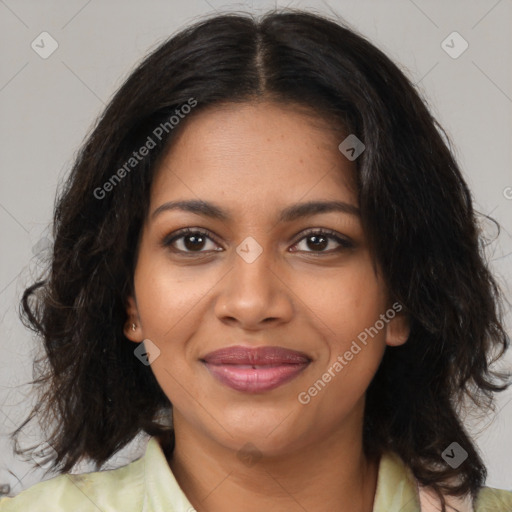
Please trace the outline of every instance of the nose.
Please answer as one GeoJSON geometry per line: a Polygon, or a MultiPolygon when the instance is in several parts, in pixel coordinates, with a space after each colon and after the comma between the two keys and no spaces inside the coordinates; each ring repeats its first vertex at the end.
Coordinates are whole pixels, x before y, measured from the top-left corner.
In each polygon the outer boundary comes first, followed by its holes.
{"type": "Polygon", "coordinates": [[[277,264],[273,259],[269,250],[264,250],[254,261],[246,260],[238,254],[234,254],[232,268],[219,283],[220,291],[215,304],[215,314],[222,322],[234,324],[245,330],[257,330],[270,324],[277,325],[289,322],[293,315],[294,307],[293,292],[283,270],[279,271],[277,264]]]}

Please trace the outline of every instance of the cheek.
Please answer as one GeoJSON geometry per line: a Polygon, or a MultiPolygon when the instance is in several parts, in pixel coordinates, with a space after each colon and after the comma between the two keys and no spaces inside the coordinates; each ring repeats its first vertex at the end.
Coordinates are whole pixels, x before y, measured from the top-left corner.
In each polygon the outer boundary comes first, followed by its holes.
{"type": "Polygon", "coordinates": [[[171,265],[164,255],[156,257],[149,249],[142,247],[134,277],[138,311],[144,336],[157,346],[159,351],[158,356],[151,364],[151,368],[161,388],[173,403],[177,406],[181,405],[186,408],[191,394],[195,394],[194,385],[189,376],[197,354],[192,352],[194,347],[188,342],[199,326],[201,318],[206,317],[204,309],[207,304],[207,296],[215,284],[216,280],[212,272],[205,271],[202,278],[198,278],[197,273],[178,266],[171,265]],[[185,392],[183,383],[187,383],[185,392]]]}
{"type": "Polygon", "coordinates": [[[159,354],[152,362],[150,367],[160,387],[175,407],[186,407],[187,401],[191,397],[183,389],[183,383],[187,383],[187,391],[193,393],[187,366],[187,340],[198,321],[193,317],[194,307],[200,299],[188,285],[182,285],[177,277],[173,275],[158,262],[145,261],[142,254],[140,260],[140,268],[135,271],[135,286],[138,310],[144,337],[156,345],[159,354]]]}
{"type": "Polygon", "coordinates": [[[340,421],[346,412],[352,409],[363,396],[380,364],[386,347],[385,340],[386,328],[379,316],[386,313],[386,298],[380,282],[368,260],[362,258],[346,268],[338,269],[331,278],[322,282],[322,286],[313,286],[312,283],[304,282],[303,295],[305,303],[314,314],[309,314],[313,330],[322,334],[322,348],[319,353],[318,369],[308,384],[309,388],[301,390],[311,399],[312,409],[317,414],[325,414],[334,421],[340,421]]]}
{"type": "MultiPolygon", "coordinates": [[[[360,258],[352,264],[338,269],[330,275],[319,280],[314,278],[300,280],[300,284],[297,290],[306,307],[305,312],[315,324],[315,329],[320,330],[333,351],[343,352],[350,347],[351,341],[355,339],[378,321],[381,314],[385,313],[386,307],[386,298],[380,281],[374,272],[367,258],[360,258]]],[[[385,330],[380,328],[378,335],[379,339],[384,338],[385,330]]],[[[359,337],[364,340],[364,333],[359,337]]]]}
{"type": "Polygon", "coordinates": [[[170,339],[178,339],[187,332],[187,326],[191,328],[197,320],[197,315],[202,306],[202,302],[215,284],[215,275],[211,272],[204,271],[203,277],[199,277],[197,270],[193,271],[169,263],[164,255],[156,257],[147,251],[142,250],[139,259],[134,278],[138,310],[145,337],[167,344],[170,339]]]}
{"type": "Polygon", "coordinates": [[[326,427],[339,424],[349,412],[353,410],[362,399],[381,362],[386,346],[385,340],[386,332],[385,325],[379,316],[386,313],[386,300],[380,284],[371,267],[362,265],[352,267],[336,279],[332,279],[327,287],[308,296],[308,306],[314,308],[315,314],[311,316],[315,324],[314,330],[322,332],[325,351],[321,353],[318,370],[302,391],[301,403],[309,402],[309,414],[318,417],[329,418],[325,423],[326,427]]]}

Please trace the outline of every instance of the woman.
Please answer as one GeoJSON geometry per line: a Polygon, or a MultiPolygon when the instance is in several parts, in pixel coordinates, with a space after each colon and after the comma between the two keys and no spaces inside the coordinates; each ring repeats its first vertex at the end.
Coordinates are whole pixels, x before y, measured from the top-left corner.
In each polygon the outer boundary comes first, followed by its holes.
{"type": "Polygon", "coordinates": [[[492,372],[489,364],[509,346],[502,324],[500,291],[484,260],[470,192],[434,120],[408,80],[386,56],[359,35],[331,20],[299,11],[270,12],[259,21],[243,15],[222,15],[195,24],[164,43],[133,72],[108,106],[79,155],[56,208],[53,257],[49,275],[25,291],[22,304],[29,323],[43,338],[49,364],[39,378],[40,404],[14,434],[40,413],[54,457],[51,466],[62,474],[0,502],[0,512],[27,510],[220,511],[323,511],[398,512],[425,510],[512,510],[512,492],[485,487],[486,468],[456,411],[467,393],[482,407],[491,405],[493,393],[507,388],[507,376],[492,372]],[[69,472],[80,460],[94,460],[97,469],[141,431],[151,435],[144,456],[120,469],[71,476],[69,472]]]}

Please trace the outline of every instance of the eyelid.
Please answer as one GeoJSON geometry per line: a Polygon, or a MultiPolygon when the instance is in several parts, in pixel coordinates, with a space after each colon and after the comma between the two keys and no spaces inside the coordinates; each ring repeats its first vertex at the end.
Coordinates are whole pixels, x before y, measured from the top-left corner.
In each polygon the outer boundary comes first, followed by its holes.
{"type": "MultiPolygon", "coordinates": [[[[194,228],[186,227],[173,232],[165,236],[164,237],[161,242],[161,246],[165,248],[169,247],[176,240],[185,236],[189,234],[200,234],[210,239],[218,245],[221,245],[217,240],[215,235],[207,229],[203,228],[194,228]]],[[[178,249],[177,253],[188,254],[194,254],[194,251],[179,251],[178,249]]],[[[206,251],[197,251],[196,254],[200,254],[206,251]]]]}
{"type": "MultiPolygon", "coordinates": [[[[352,248],[356,245],[351,239],[346,236],[341,234],[334,230],[327,228],[308,228],[304,230],[298,234],[296,240],[293,245],[295,245],[305,238],[309,235],[315,234],[319,234],[327,236],[327,238],[335,240],[341,247],[347,248],[352,248]]],[[[332,254],[332,252],[322,251],[318,252],[314,251],[307,251],[308,253],[315,254],[315,252],[318,254],[332,254]]]]}

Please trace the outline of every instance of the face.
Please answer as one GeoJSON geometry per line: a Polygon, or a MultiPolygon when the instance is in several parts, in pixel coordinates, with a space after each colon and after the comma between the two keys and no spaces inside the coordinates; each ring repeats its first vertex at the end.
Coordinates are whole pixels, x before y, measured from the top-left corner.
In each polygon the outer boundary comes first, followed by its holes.
{"type": "Polygon", "coordinates": [[[152,185],[149,214],[143,227],[134,279],[134,296],[128,299],[126,337],[135,342],[145,341],[155,378],[173,405],[174,428],[195,432],[211,441],[236,450],[251,441],[261,452],[277,455],[299,449],[342,432],[361,430],[366,389],[377,369],[387,345],[400,345],[408,339],[408,326],[396,303],[391,304],[378,266],[375,270],[360,219],[354,181],[355,165],[337,150],[343,136],[301,111],[271,103],[262,102],[212,107],[189,119],[159,167],[152,185]],[[302,358],[282,362],[283,352],[277,352],[274,369],[228,364],[224,359],[216,369],[204,362],[206,356],[216,350],[236,346],[246,348],[281,347],[302,358]],[[217,210],[174,208],[166,203],[193,200],[213,205],[217,210]],[[338,202],[339,209],[295,207],[311,203],[338,202]]]}

